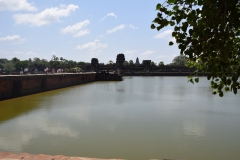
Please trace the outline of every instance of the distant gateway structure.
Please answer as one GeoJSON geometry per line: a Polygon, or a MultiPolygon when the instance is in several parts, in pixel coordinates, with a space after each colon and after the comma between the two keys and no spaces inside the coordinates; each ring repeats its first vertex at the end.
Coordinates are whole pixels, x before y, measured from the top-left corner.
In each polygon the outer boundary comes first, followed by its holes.
{"type": "Polygon", "coordinates": [[[154,65],[151,65],[152,60],[143,60],[141,64],[139,61],[139,60],[138,56],[134,65],[123,65],[125,61],[125,55],[122,53],[118,53],[116,59],[116,63],[115,63],[111,65],[105,65],[98,62],[100,61],[96,58],[92,58],[91,60],[91,64],[82,65],[78,66],[83,69],[85,71],[92,71],[96,72],[103,71],[114,71],[121,70],[122,73],[126,73],[129,72],[133,73],[144,72],[176,72],[180,73],[187,72],[191,73],[195,71],[193,70],[195,69],[187,67],[183,65],[162,65],[158,66],[154,65]]]}
{"type": "Polygon", "coordinates": [[[92,58],[91,62],[92,70],[92,71],[96,71],[95,72],[99,69],[99,63],[97,58],[92,58]]]}
{"type": "Polygon", "coordinates": [[[125,61],[125,57],[123,53],[119,53],[121,54],[118,54],[116,60],[116,64],[118,69],[123,69],[123,64],[125,61]]]}

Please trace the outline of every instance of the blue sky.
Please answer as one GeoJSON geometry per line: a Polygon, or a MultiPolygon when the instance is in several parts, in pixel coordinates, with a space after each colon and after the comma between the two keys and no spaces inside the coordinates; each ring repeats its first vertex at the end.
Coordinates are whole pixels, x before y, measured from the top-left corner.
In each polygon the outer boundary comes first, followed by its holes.
{"type": "Polygon", "coordinates": [[[140,61],[145,60],[151,60],[158,64],[161,60],[166,64],[171,63],[172,59],[180,53],[176,45],[169,47],[168,42],[172,39],[171,34],[172,28],[165,28],[159,32],[155,30],[150,29],[151,22],[155,18],[157,13],[155,9],[156,4],[164,2],[161,0],[72,0],[0,0],[0,58],[5,58],[9,59],[16,57],[22,60],[37,57],[41,59],[45,59],[50,60],[53,55],[64,58],[68,60],[90,62],[92,58],[98,58],[100,63],[107,63],[111,60],[116,61],[116,55],[123,52],[127,61],[131,60],[135,61],[138,56],[140,61]]]}

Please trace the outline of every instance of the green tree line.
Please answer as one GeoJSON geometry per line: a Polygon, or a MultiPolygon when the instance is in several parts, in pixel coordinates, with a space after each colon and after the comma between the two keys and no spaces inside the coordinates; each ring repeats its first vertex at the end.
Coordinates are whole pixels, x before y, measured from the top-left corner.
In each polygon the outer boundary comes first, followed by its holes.
{"type": "MultiPolygon", "coordinates": [[[[71,68],[84,65],[88,65],[91,63],[85,62],[81,62],[83,61],[78,62],[71,60],[67,60],[62,57],[58,57],[55,55],[53,55],[50,61],[49,61],[45,59],[41,59],[36,57],[32,59],[30,58],[27,60],[21,60],[16,57],[15,57],[10,60],[3,58],[0,59],[0,68],[6,73],[13,72],[17,72],[21,70],[21,69],[28,68],[31,72],[31,69],[38,69],[38,71],[43,71],[46,67],[71,68]]],[[[186,57],[181,55],[180,56],[176,56],[173,60],[169,65],[186,65],[186,57]]],[[[153,66],[158,66],[160,67],[165,65],[163,61],[160,61],[158,64],[152,61],[150,65],[153,66]]],[[[133,66],[134,64],[133,60],[128,60],[130,61],[125,61],[123,65],[126,66],[133,66]]],[[[115,63],[111,60],[106,64],[108,65],[112,65],[115,63]]]]}
{"type": "Polygon", "coordinates": [[[37,68],[39,71],[43,71],[46,67],[53,67],[64,68],[69,67],[67,68],[74,67],[84,65],[90,63],[84,62],[78,62],[71,60],[67,60],[62,57],[58,57],[54,55],[53,55],[51,60],[49,61],[45,59],[41,59],[36,57],[32,59],[30,58],[27,60],[21,60],[16,57],[15,57],[10,60],[3,58],[0,59],[0,67],[3,71],[4,72],[8,73],[11,72],[16,72],[22,70],[20,69],[28,68],[29,70],[37,68]]]}

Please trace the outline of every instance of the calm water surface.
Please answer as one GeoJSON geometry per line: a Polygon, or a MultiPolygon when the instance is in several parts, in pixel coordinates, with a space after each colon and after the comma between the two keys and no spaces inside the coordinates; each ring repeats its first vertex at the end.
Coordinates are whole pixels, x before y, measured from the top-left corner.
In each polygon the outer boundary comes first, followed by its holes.
{"type": "Polygon", "coordinates": [[[201,78],[199,84],[193,85],[187,82],[187,77],[125,77],[123,82],[96,82],[52,91],[9,100],[0,102],[0,151],[25,152],[36,154],[42,154],[90,157],[107,158],[142,159],[151,159],[155,158],[164,159],[178,159],[201,160],[206,159],[219,160],[240,159],[240,93],[237,95],[230,93],[225,94],[224,98],[212,95],[209,83],[205,78],[201,78]]]}

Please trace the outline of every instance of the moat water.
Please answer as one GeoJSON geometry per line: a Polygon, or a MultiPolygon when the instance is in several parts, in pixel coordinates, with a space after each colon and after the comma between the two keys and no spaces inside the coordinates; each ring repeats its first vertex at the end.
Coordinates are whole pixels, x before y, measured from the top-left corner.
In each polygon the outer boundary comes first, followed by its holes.
{"type": "Polygon", "coordinates": [[[217,95],[212,95],[210,85],[206,78],[201,78],[199,83],[193,85],[187,81],[187,77],[125,77],[123,82],[97,82],[51,91],[18,98],[4,101],[0,101],[0,151],[8,151],[16,153],[25,152],[36,154],[44,154],[104,158],[145,159],[179,159],[200,160],[209,159],[213,160],[240,159],[240,94],[226,93],[222,99],[217,95]]]}

